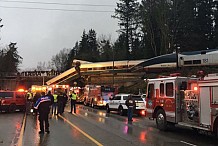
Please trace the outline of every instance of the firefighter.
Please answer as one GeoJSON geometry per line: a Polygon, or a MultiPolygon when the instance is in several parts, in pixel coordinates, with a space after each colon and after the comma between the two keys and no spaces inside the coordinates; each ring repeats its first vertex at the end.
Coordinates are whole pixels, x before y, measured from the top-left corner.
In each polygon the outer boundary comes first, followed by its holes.
{"type": "Polygon", "coordinates": [[[77,96],[75,92],[73,90],[73,92],[70,97],[71,97],[71,108],[70,112],[71,114],[73,110],[75,114],[76,112],[76,100],[77,96]]]}
{"type": "Polygon", "coordinates": [[[134,109],[136,106],[135,100],[132,98],[132,95],[129,95],[128,99],[126,100],[125,104],[128,108],[128,121],[131,122],[132,120],[133,113],[134,109]]]}
{"type": "Polygon", "coordinates": [[[54,99],[54,101],[52,105],[52,115],[54,112],[54,115],[57,115],[58,101],[57,97],[58,97],[56,90],[53,95],[54,99]]]}
{"type": "Polygon", "coordinates": [[[49,123],[48,118],[50,110],[51,102],[51,98],[50,96],[46,96],[45,93],[45,92],[40,93],[43,95],[39,98],[34,106],[35,109],[38,109],[39,115],[40,129],[39,134],[44,134],[44,132],[50,133],[49,128],[49,123]],[[45,122],[45,126],[44,124],[45,122]]]}

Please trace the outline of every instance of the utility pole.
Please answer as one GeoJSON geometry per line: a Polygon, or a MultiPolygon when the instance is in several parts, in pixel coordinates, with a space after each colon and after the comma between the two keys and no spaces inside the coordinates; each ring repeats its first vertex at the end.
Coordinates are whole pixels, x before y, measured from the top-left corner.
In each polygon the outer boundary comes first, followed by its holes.
{"type": "Polygon", "coordinates": [[[113,88],[114,86],[114,48],[112,48],[113,61],[113,88]]]}

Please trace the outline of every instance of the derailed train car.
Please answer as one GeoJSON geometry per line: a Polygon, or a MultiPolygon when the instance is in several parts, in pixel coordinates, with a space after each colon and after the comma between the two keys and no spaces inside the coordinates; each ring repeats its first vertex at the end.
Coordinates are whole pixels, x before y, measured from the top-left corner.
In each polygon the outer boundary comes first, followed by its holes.
{"type": "Polygon", "coordinates": [[[217,66],[218,64],[218,59],[217,57],[218,53],[218,49],[212,49],[208,50],[194,51],[188,52],[184,52],[176,54],[176,53],[167,54],[148,59],[138,64],[131,68],[132,73],[133,72],[142,71],[148,72],[152,72],[169,71],[174,70],[178,67],[180,68],[187,67],[191,67],[210,66],[217,66]]]}

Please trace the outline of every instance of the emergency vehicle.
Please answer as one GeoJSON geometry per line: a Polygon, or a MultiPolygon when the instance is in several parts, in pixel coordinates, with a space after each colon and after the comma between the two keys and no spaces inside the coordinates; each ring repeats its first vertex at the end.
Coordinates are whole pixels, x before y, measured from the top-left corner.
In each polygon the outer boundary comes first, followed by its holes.
{"type": "Polygon", "coordinates": [[[45,92],[46,94],[47,90],[47,87],[42,85],[32,85],[31,88],[31,92],[33,96],[37,93],[35,92],[40,92],[38,93],[45,92]]]}
{"type": "Polygon", "coordinates": [[[77,96],[76,102],[79,103],[83,103],[84,101],[84,88],[82,87],[71,87],[69,93],[70,96],[72,93],[73,92],[75,92],[77,96]]]}
{"type": "Polygon", "coordinates": [[[169,124],[173,125],[177,124],[194,128],[192,129],[203,130],[208,131],[218,135],[218,78],[217,74],[212,74],[202,78],[180,77],[179,76],[173,77],[168,77],[152,79],[145,80],[148,82],[147,87],[147,96],[146,100],[147,116],[151,119],[155,118],[156,122],[157,128],[161,130],[165,130],[169,124]]]}
{"type": "Polygon", "coordinates": [[[21,90],[15,91],[0,91],[0,105],[1,111],[10,112],[15,112],[16,110],[25,111],[26,107],[25,108],[26,103],[26,99],[25,95],[26,93],[25,91],[20,89],[21,90]]]}
{"type": "Polygon", "coordinates": [[[84,89],[84,105],[89,105],[94,108],[96,106],[101,107],[105,107],[109,100],[109,98],[113,98],[113,97],[117,91],[116,91],[114,87],[105,86],[95,85],[86,85],[84,89]]]}
{"type": "Polygon", "coordinates": [[[55,92],[60,93],[66,93],[68,97],[70,93],[69,94],[70,89],[69,85],[59,85],[55,84],[57,85],[51,85],[47,86],[47,89],[49,92],[50,90],[53,95],[55,92]]]}

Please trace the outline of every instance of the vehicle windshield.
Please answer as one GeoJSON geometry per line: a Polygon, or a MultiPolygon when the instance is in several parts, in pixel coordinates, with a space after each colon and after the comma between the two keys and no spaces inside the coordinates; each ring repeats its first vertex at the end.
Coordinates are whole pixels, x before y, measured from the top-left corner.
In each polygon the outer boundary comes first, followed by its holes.
{"type": "Polygon", "coordinates": [[[143,98],[142,100],[141,96],[136,95],[132,95],[132,98],[137,101],[143,101],[143,98]]]}

